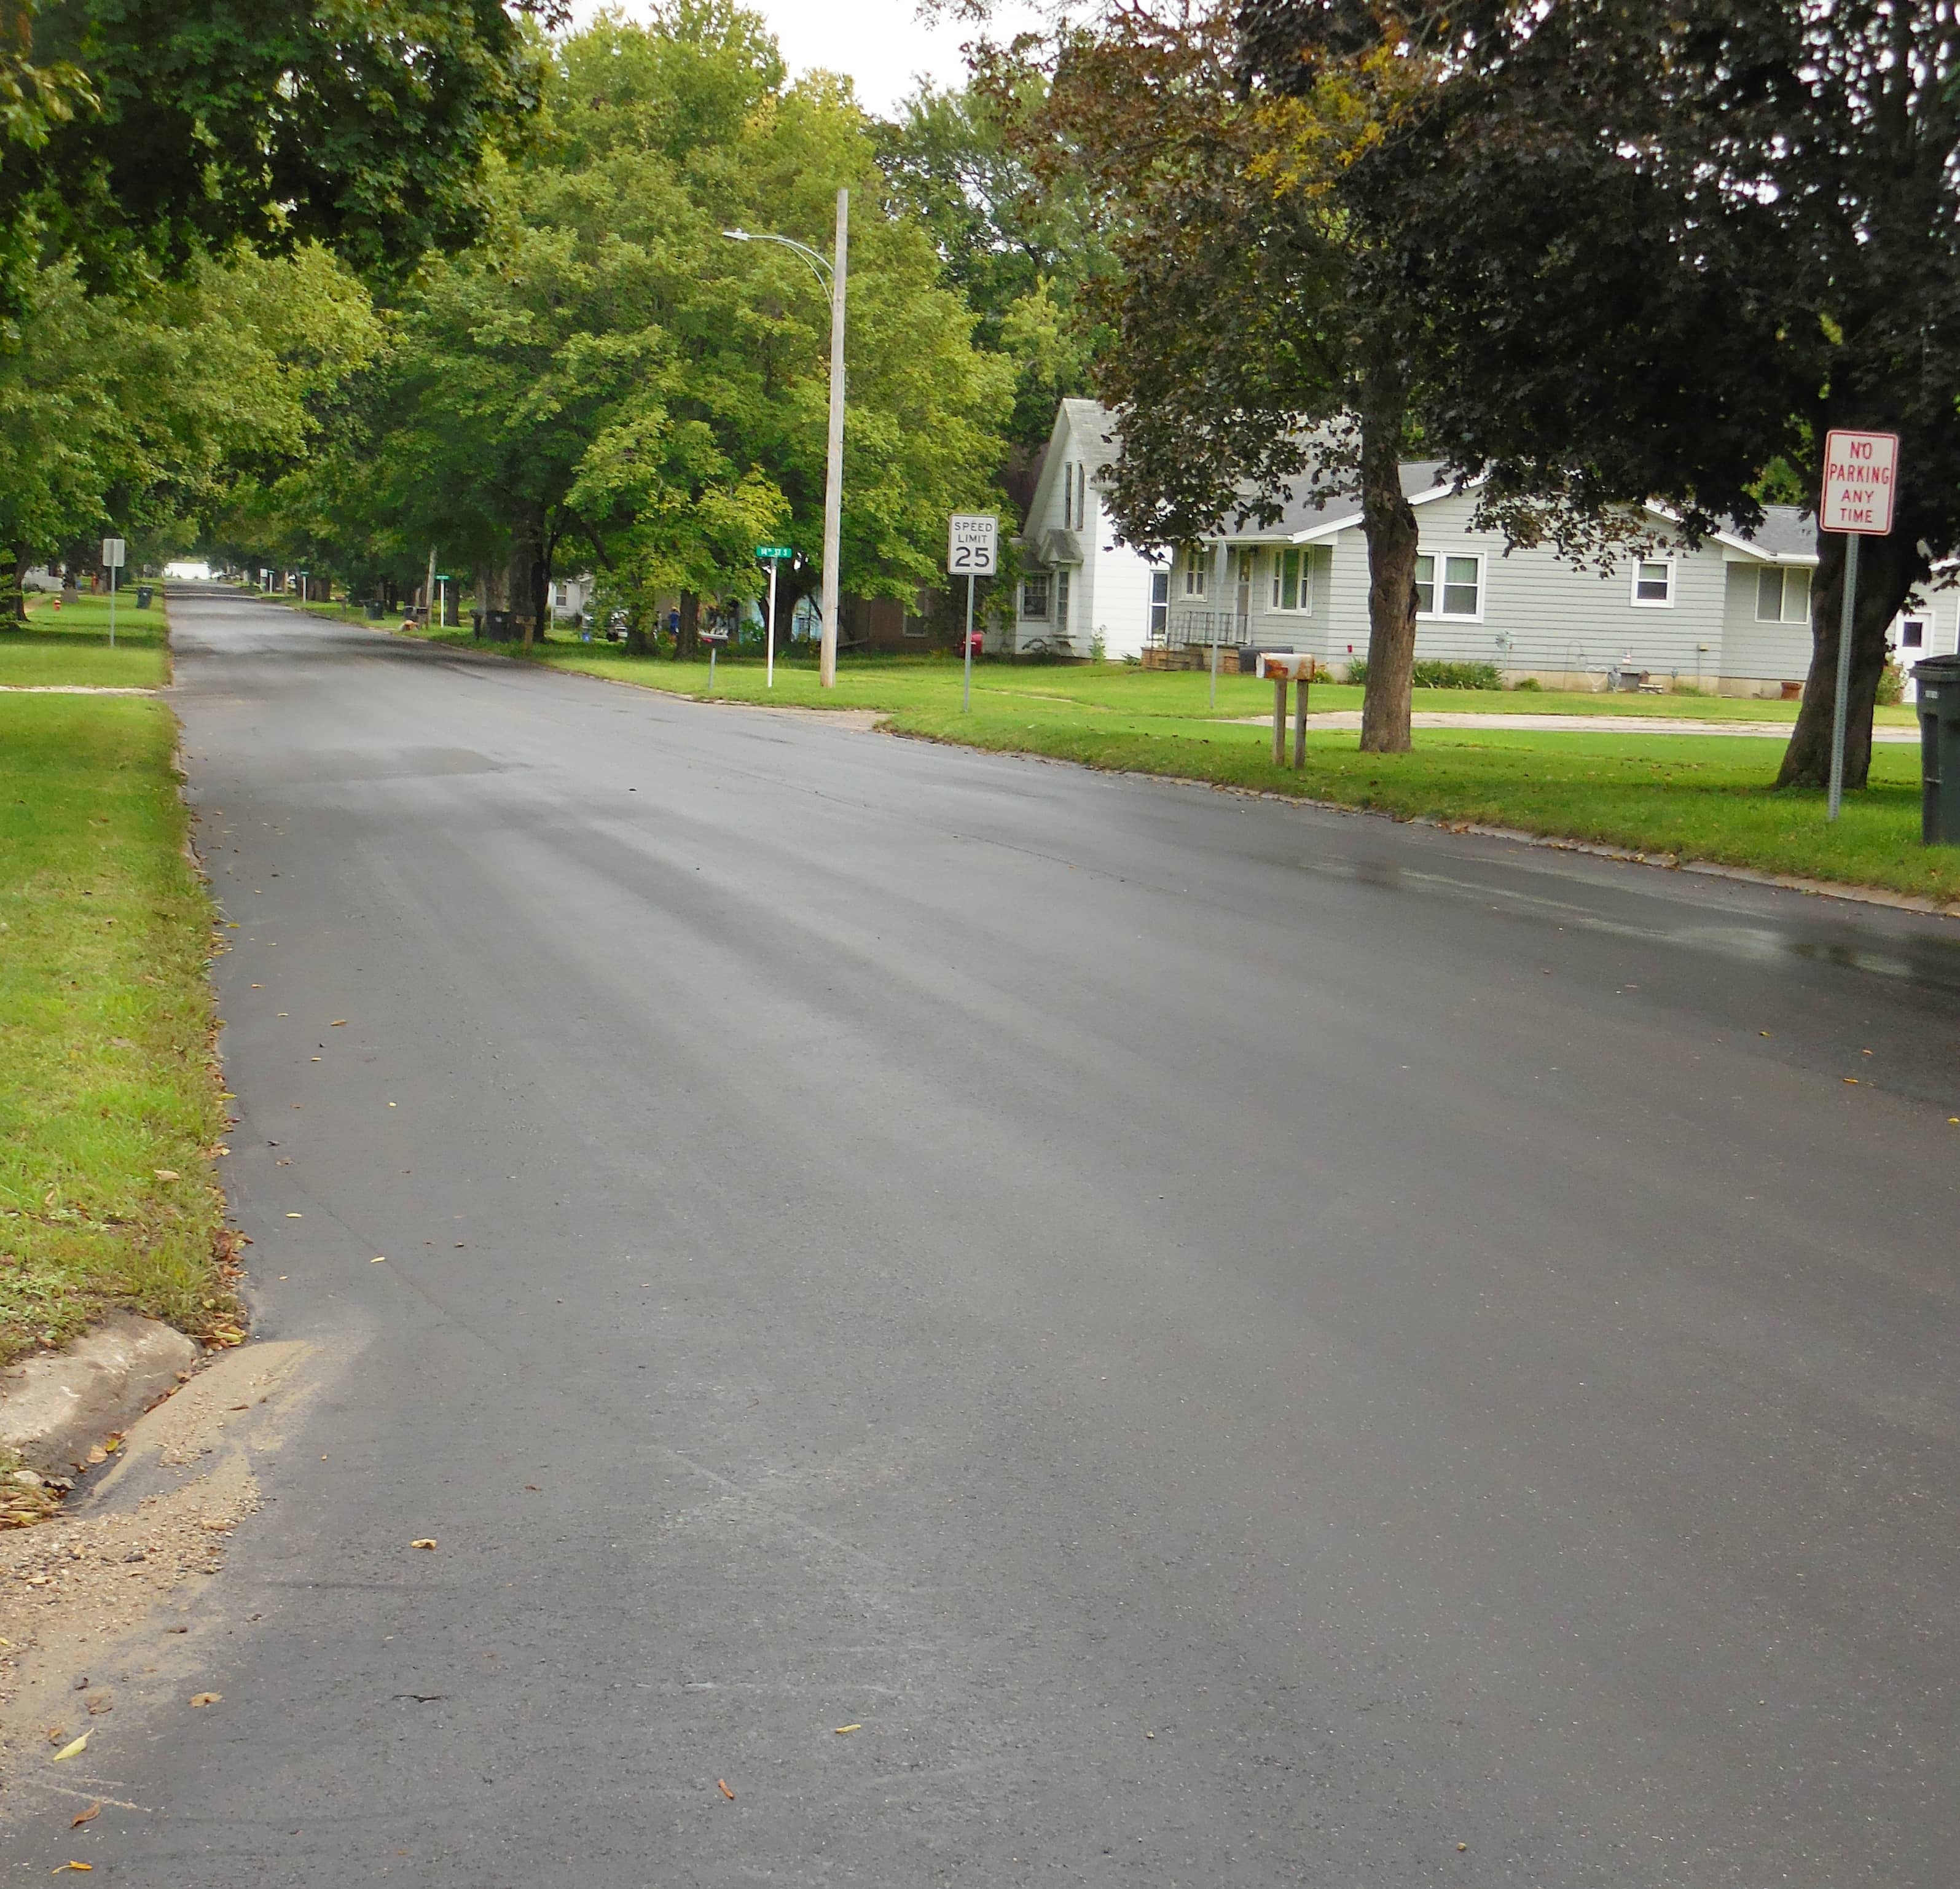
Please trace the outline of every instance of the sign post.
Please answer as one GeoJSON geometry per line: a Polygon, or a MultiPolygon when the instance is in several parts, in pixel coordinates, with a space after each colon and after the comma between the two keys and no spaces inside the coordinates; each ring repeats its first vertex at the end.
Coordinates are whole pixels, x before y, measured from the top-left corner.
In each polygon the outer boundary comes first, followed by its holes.
{"type": "Polygon", "coordinates": [[[117,572],[125,564],[126,549],[126,541],[116,536],[102,540],[101,561],[110,574],[109,647],[113,650],[116,645],[116,597],[117,572]]]}
{"type": "Polygon", "coordinates": [[[794,556],[791,547],[775,545],[757,545],[755,553],[757,558],[768,561],[769,571],[767,614],[765,623],[765,688],[773,688],[773,650],[774,625],[776,611],[778,572],[781,562],[794,556]]]}
{"type": "Polygon", "coordinates": [[[1824,476],[1818,516],[1819,529],[1844,535],[1846,540],[1826,819],[1834,822],[1839,817],[1841,802],[1860,539],[1863,536],[1886,536],[1892,531],[1899,440],[1894,434],[1834,429],[1827,435],[1824,476]]]}
{"type": "Polygon", "coordinates": [[[948,575],[965,574],[968,579],[965,633],[963,645],[963,675],[962,712],[970,712],[975,583],[978,576],[998,574],[998,520],[994,514],[953,514],[949,521],[948,575]]]}

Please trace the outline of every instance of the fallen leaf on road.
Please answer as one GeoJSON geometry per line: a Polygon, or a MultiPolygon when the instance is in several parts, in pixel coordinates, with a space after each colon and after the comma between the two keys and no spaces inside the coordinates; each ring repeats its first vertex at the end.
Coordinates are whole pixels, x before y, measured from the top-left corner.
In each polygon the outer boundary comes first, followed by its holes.
{"type": "Polygon", "coordinates": [[[1847,1077],[1843,1079],[1844,1082],[1847,1084],[1855,1086],[1858,1084],[1860,1079],[1847,1077]]]}
{"type": "Polygon", "coordinates": [[[85,1749],[91,1734],[86,1732],[54,1754],[52,1762],[61,1762],[78,1754],[85,1749]]]}
{"type": "Polygon", "coordinates": [[[91,1872],[94,1865],[84,1862],[72,1860],[56,1867],[51,1873],[62,1873],[68,1871],[91,1872]]]}
{"type": "Polygon", "coordinates": [[[91,1447],[87,1454],[86,1461],[91,1464],[98,1464],[107,1461],[108,1452],[98,1445],[91,1447]]]}
{"type": "Polygon", "coordinates": [[[724,1779],[718,1779],[718,1786],[726,1798],[731,1801],[734,1800],[735,1794],[724,1779]]]}
{"type": "Polygon", "coordinates": [[[202,1708],[221,1702],[222,1695],[215,1692],[206,1692],[192,1696],[189,1703],[192,1707],[202,1708]]]}
{"type": "Polygon", "coordinates": [[[835,1733],[838,1735],[842,1735],[852,1733],[862,1728],[861,1723],[853,1723],[834,1728],[835,1733]]]}
{"type": "Polygon", "coordinates": [[[285,1216],[295,1220],[303,1217],[303,1214],[298,1212],[288,1212],[285,1216]]]}
{"type": "Polygon", "coordinates": [[[385,1256],[377,1256],[371,1261],[371,1264],[379,1264],[386,1263],[385,1256]]]}
{"type": "Polygon", "coordinates": [[[330,1027],[345,1027],[348,1019],[334,1019],[331,1024],[330,1027]]]}
{"type": "Polygon", "coordinates": [[[438,1546],[437,1539],[431,1538],[415,1539],[411,1544],[412,1548],[428,1550],[434,1550],[438,1546]]]}
{"type": "Polygon", "coordinates": [[[103,1693],[91,1698],[88,1703],[87,1709],[90,1716],[99,1716],[113,1710],[113,1699],[111,1694],[103,1693]]]}
{"type": "Polygon", "coordinates": [[[71,1828],[78,1827],[94,1820],[100,1813],[101,1806],[98,1802],[76,1814],[72,1821],[71,1828]]]}

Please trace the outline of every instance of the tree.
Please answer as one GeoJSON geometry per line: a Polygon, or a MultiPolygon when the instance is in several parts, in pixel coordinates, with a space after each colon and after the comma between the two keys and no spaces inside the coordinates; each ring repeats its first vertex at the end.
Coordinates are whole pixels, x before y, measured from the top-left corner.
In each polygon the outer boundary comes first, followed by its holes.
{"type": "Polygon", "coordinates": [[[1109,502],[1125,537],[1138,544],[1195,542],[1228,515],[1271,521],[1287,486],[1300,482],[1321,497],[1358,492],[1370,561],[1370,641],[1361,747],[1383,752],[1408,748],[1415,622],[1416,520],[1401,487],[1400,465],[1427,391],[1423,310],[1380,266],[1378,234],[1342,200],[1341,180],[1426,69],[1406,22],[1390,11],[1304,7],[1276,38],[1227,0],[1109,0],[1094,28],[1062,29],[1051,47],[1054,94],[1046,115],[1112,205],[1121,275],[1093,288],[1112,337],[1096,365],[1097,387],[1123,416],[1109,502]]]}
{"type": "Polygon", "coordinates": [[[205,261],[185,281],[134,297],[88,296],[72,259],[49,264],[30,276],[12,348],[0,354],[0,539],[14,567],[14,612],[24,614],[18,585],[27,566],[113,527],[138,542],[207,507],[241,472],[288,463],[317,430],[316,403],[373,354],[380,339],[366,291],[320,249],[309,246],[276,261],[244,254],[228,267],[205,261]]]}
{"type": "Polygon", "coordinates": [[[819,542],[828,391],[828,299],[800,258],[772,245],[730,243],[721,232],[737,225],[822,242],[839,184],[854,192],[842,581],[859,593],[910,594],[936,574],[946,512],[988,497],[1012,369],[972,346],[972,317],[938,282],[939,261],[914,224],[880,209],[873,150],[863,114],[832,81],[784,89],[782,62],[758,17],[724,0],[673,0],[644,28],[607,15],[557,49],[536,151],[496,177],[497,211],[483,244],[429,270],[402,310],[371,495],[410,532],[491,563],[514,554],[538,626],[552,563],[568,536],[589,550],[612,595],[644,619],[660,596],[753,596],[762,584],[753,545],[784,534],[806,549],[819,542]]]}
{"type": "MultiPolygon", "coordinates": [[[[1793,469],[1814,509],[1824,436],[1834,426],[1870,426],[1901,434],[1902,472],[1894,532],[1863,547],[1853,638],[1846,781],[1864,784],[1887,626],[1960,538],[1960,48],[1948,10],[1923,0],[1846,0],[1827,9],[1793,0],[1574,0],[1523,11],[1478,1],[1449,12],[1451,72],[1354,172],[1351,199],[1392,231],[1403,290],[1430,308],[1445,396],[1440,421],[1466,468],[1489,471],[1494,493],[1554,491],[1581,513],[1652,497],[1678,506],[1688,533],[1758,520],[1763,481],[1793,469]]],[[[1828,770],[1842,590],[1843,539],[1824,536],[1812,597],[1812,665],[1778,784],[1821,785],[1828,770]]],[[[1302,31],[1311,7],[1278,8],[1302,31]]]]}
{"type": "Polygon", "coordinates": [[[0,253],[12,258],[14,291],[24,293],[24,269],[50,249],[79,256],[91,286],[124,285],[147,270],[173,271],[240,237],[262,248],[320,241],[377,277],[411,269],[426,248],[467,240],[483,226],[485,152],[507,138],[535,103],[539,52],[522,21],[558,20],[558,0],[338,0],[306,7],[247,0],[0,0],[0,253]]]}
{"type": "Polygon", "coordinates": [[[1023,61],[1005,58],[984,63],[971,84],[957,91],[924,86],[906,101],[896,122],[878,124],[874,132],[880,166],[892,199],[927,233],[941,260],[944,279],[976,316],[976,342],[1013,361],[1017,380],[1009,437],[1025,454],[1037,453],[1049,437],[1058,400],[1087,393],[1098,335],[1081,295],[1085,283],[1115,269],[1088,176],[1064,148],[1039,167],[1029,154],[1043,136],[1039,122],[1048,90],[1045,75],[1023,61]]]}

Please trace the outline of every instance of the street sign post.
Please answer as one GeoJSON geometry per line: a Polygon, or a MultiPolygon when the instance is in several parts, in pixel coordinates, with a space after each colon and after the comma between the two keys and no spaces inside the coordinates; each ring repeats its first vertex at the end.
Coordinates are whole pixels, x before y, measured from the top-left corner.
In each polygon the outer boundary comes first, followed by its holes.
{"type": "Polygon", "coordinates": [[[773,688],[773,652],[774,626],[776,612],[778,572],[781,563],[794,557],[792,547],[777,545],[758,545],[755,549],[756,557],[768,563],[769,572],[767,613],[765,625],[765,688],[773,688]]]}
{"type": "Polygon", "coordinates": [[[949,520],[948,575],[965,574],[968,580],[965,634],[963,646],[963,712],[970,712],[971,680],[975,583],[979,575],[993,576],[998,572],[998,519],[993,514],[952,514],[949,520]]]}
{"type": "Polygon", "coordinates": [[[1846,539],[1826,819],[1835,822],[1841,811],[1860,539],[1863,536],[1885,536],[1892,531],[1899,443],[1895,434],[1840,429],[1828,433],[1818,520],[1819,529],[1843,534],[1846,539]]]}
{"type": "Polygon", "coordinates": [[[126,564],[126,542],[119,537],[107,537],[101,542],[101,562],[110,574],[109,647],[113,650],[116,645],[116,599],[117,571],[126,564]]]}

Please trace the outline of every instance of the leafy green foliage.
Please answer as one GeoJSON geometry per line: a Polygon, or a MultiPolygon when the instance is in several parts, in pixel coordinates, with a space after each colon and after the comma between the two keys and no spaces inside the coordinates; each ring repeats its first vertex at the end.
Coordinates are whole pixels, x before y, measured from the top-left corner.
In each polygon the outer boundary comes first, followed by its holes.
{"type": "Polygon", "coordinates": [[[1013,370],[973,345],[972,322],[916,221],[882,206],[870,128],[848,95],[828,81],[785,89],[781,59],[756,16],[723,0],[672,0],[644,27],[609,14],[555,49],[536,148],[520,163],[495,168],[491,229],[478,247],[431,265],[401,309],[388,359],[347,425],[362,448],[342,454],[331,482],[296,475],[261,512],[272,538],[297,525],[339,531],[337,555],[420,563],[433,542],[447,564],[514,574],[513,603],[535,619],[549,574],[569,547],[600,574],[603,609],[622,606],[643,620],[676,596],[754,596],[763,582],[754,544],[785,537],[802,554],[784,585],[783,609],[815,581],[824,485],[830,309],[823,284],[803,258],[773,243],[730,242],[728,228],[784,234],[826,252],[838,188],[851,191],[842,585],[851,592],[909,596],[937,576],[947,511],[991,501],[1013,370]]]}
{"type": "Polygon", "coordinates": [[[148,269],[175,270],[241,237],[262,248],[320,241],[375,276],[399,275],[429,247],[467,240],[483,227],[485,152],[507,139],[535,103],[539,53],[520,24],[524,15],[557,17],[546,0],[325,0],[302,7],[265,0],[8,0],[0,34],[0,124],[8,135],[0,173],[0,234],[31,241],[81,258],[92,284],[126,285],[148,269]]]}

